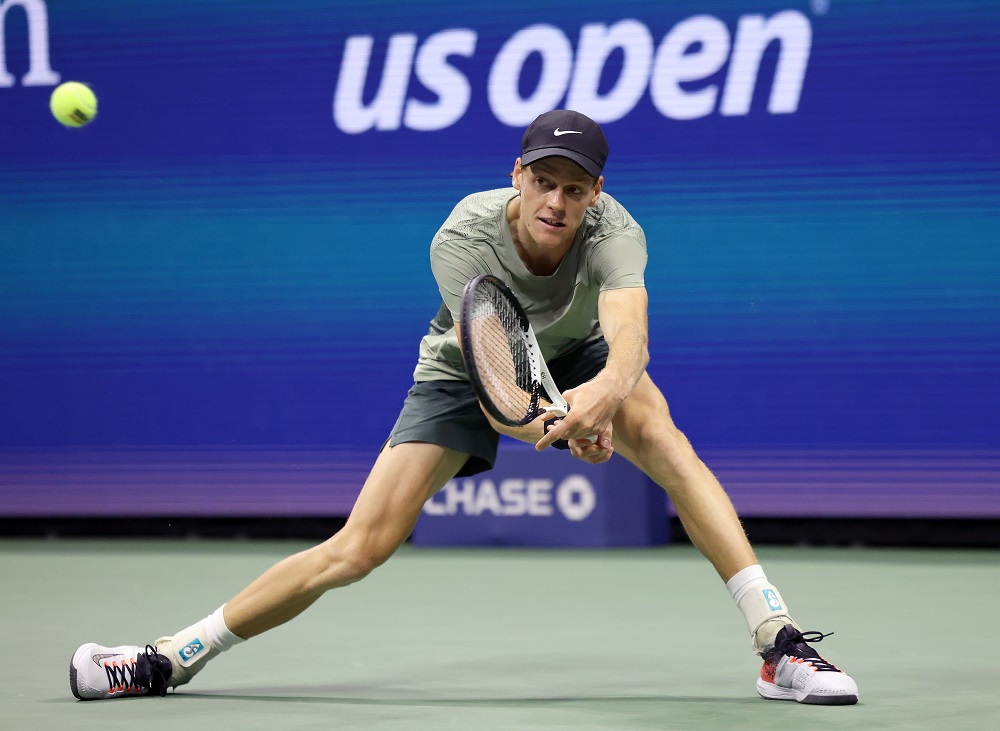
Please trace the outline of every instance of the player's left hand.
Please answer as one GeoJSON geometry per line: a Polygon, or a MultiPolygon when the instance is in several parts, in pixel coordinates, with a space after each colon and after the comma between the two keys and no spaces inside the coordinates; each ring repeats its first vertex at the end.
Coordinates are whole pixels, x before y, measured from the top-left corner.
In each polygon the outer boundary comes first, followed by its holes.
{"type": "Polygon", "coordinates": [[[602,450],[611,448],[611,421],[621,404],[621,400],[612,394],[600,381],[599,377],[573,389],[566,390],[563,394],[571,408],[567,416],[548,429],[547,433],[536,444],[536,450],[541,451],[558,439],[573,441],[586,440],[593,436],[607,436],[607,447],[597,447],[602,450]]]}
{"type": "Polygon", "coordinates": [[[610,426],[608,431],[598,436],[595,443],[587,439],[568,439],[569,450],[573,456],[591,464],[599,464],[609,461],[614,452],[610,426]]]}

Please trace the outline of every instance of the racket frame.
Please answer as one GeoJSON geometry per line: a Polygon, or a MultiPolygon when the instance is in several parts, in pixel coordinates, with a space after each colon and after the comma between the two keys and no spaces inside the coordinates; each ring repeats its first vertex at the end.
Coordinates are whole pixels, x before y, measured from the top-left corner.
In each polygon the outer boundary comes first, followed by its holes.
{"type": "Polygon", "coordinates": [[[482,274],[475,277],[467,283],[463,291],[460,318],[460,333],[463,359],[472,385],[485,409],[498,421],[509,426],[524,426],[544,414],[548,413],[559,419],[567,415],[569,406],[556,385],[541,354],[541,350],[525,310],[509,287],[500,278],[490,274],[482,274]],[[483,384],[474,354],[471,313],[476,291],[484,283],[495,288],[511,305],[517,317],[519,329],[527,347],[530,375],[532,380],[529,407],[524,418],[516,421],[503,414],[496,406],[483,384]],[[540,406],[540,399],[543,391],[551,406],[540,406]]]}

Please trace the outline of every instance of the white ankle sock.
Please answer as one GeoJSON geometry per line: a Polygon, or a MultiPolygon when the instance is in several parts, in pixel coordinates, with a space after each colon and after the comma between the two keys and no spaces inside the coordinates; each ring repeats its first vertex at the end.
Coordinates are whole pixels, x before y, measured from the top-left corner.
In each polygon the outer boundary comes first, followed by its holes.
{"type": "Polygon", "coordinates": [[[222,652],[226,651],[235,645],[245,641],[244,639],[232,633],[225,622],[224,605],[204,620],[209,643],[215,648],[222,652]]]}
{"type": "Polygon", "coordinates": [[[758,563],[745,568],[730,578],[726,585],[746,620],[751,636],[753,650],[758,654],[764,654],[773,647],[776,634],[786,624],[795,624],[790,615],[783,599],[777,589],[768,581],[763,569],[758,563]]]}
{"type": "Polygon", "coordinates": [[[208,617],[176,633],[171,639],[176,661],[185,668],[190,667],[196,663],[200,664],[245,640],[231,632],[225,622],[223,605],[208,617]]]}

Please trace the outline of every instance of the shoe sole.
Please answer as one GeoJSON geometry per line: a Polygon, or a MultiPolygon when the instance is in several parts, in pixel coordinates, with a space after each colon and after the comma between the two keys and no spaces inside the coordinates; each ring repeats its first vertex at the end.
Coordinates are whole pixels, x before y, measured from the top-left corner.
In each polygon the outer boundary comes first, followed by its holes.
{"type": "Polygon", "coordinates": [[[71,657],[71,659],[69,670],[70,684],[71,690],[74,696],[79,700],[84,700],[77,691],[77,672],[71,657]]]}
{"type": "Polygon", "coordinates": [[[806,695],[792,689],[780,687],[772,683],[768,683],[762,679],[758,679],[756,685],[758,694],[763,698],[770,700],[783,700],[815,705],[856,705],[859,697],[855,694],[821,695],[806,695]]]}

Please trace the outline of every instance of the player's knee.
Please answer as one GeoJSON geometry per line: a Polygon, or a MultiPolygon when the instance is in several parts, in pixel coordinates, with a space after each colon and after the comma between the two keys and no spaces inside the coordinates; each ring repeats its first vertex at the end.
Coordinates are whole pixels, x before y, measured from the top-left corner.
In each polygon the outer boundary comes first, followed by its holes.
{"type": "Polygon", "coordinates": [[[364,578],[377,568],[386,562],[393,554],[398,546],[394,543],[390,543],[373,536],[369,536],[362,539],[353,541],[348,544],[344,556],[345,563],[348,567],[350,576],[356,581],[364,578]]]}
{"type": "Polygon", "coordinates": [[[671,419],[646,419],[641,425],[636,439],[642,451],[659,460],[665,461],[669,464],[682,464],[694,457],[694,450],[685,434],[672,423],[671,419]]]}
{"type": "Polygon", "coordinates": [[[643,468],[656,466],[655,472],[668,477],[668,489],[676,485],[686,483],[685,476],[700,468],[700,459],[685,434],[668,420],[651,420],[643,424],[637,436],[638,443],[636,452],[640,457],[643,468]]]}
{"type": "Polygon", "coordinates": [[[318,574],[323,590],[347,585],[362,580],[391,557],[397,546],[391,545],[372,536],[356,536],[339,534],[319,547],[322,566],[318,574]]]}

